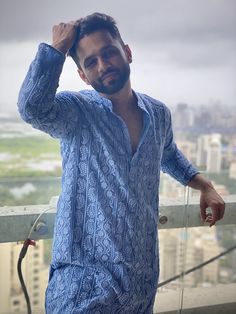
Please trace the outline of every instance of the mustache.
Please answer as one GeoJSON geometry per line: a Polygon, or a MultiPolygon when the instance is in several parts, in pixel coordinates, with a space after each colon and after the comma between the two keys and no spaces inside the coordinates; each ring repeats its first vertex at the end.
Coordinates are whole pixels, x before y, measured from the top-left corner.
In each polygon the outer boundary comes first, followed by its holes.
{"type": "Polygon", "coordinates": [[[119,71],[117,69],[111,68],[107,70],[101,75],[100,79],[102,80],[108,75],[113,73],[118,74],[119,74],[119,71]]]}

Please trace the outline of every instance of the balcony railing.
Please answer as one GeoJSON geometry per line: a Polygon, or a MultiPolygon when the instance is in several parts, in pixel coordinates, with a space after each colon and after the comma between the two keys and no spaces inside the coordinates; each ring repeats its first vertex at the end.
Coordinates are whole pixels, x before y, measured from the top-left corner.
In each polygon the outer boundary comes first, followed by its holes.
{"type": "MultiPolygon", "coordinates": [[[[25,240],[29,232],[39,215],[43,213],[43,214],[36,225],[32,233],[32,239],[38,240],[52,238],[53,235],[54,221],[56,211],[57,197],[54,197],[49,204],[41,205],[34,205],[10,207],[0,207],[0,243],[9,242],[21,241],[25,240]]],[[[184,204],[183,198],[172,200],[166,200],[160,204],[159,229],[168,229],[188,227],[201,227],[206,226],[201,221],[199,214],[199,199],[197,198],[191,199],[188,205],[184,204]],[[187,213],[186,210],[186,205],[188,208],[187,213]],[[182,215],[186,213],[188,215],[182,215]]],[[[236,224],[236,194],[223,197],[226,203],[226,210],[224,219],[217,222],[217,225],[225,225],[236,224]]]]}
{"type": "MultiPolygon", "coordinates": [[[[50,204],[11,207],[0,207],[0,243],[9,242],[16,242],[25,240],[29,234],[29,230],[31,230],[31,239],[35,240],[52,238],[53,234],[54,221],[56,210],[57,197],[53,197],[50,204]]],[[[228,314],[232,313],[236,313],[236,283],[231,283],[226,285],[220,284],[207,289],[199,287],[189,288],[184,290],[184,309],[181,310],[181,313],[200,313],[204,314],[211,313],[224,313],[228,314]]],[[[199,214],[199,199],[191,199],[188,205],[184,204],[183,198],[179,199],[165,201],[160,203],[159,229],[163,230],[179,228],[184,228],[203,227],[210,228],[201,222],[199,214]]],[[[165,313],[167,314],[178,313],[178,310],[172,304],[178,304],[180,295],[179,290],[175,291],[168,291],[165,297],[160,297],[155,304],[154,309],[154,313],[165,313]]],[[[224,219],[218,222],[216,226],[236,225],[236,194],[224,197],[226,204],[226,210],[224,219]]],[[[166,290],[161,288],[164,295],[166,290]]]]}

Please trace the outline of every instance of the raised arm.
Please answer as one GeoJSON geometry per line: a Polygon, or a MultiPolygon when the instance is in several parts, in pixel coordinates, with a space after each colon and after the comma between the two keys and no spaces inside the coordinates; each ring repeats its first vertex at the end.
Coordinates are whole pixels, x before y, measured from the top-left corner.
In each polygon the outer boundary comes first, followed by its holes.
{"type": "Polygon", "coordinates": [[[73,94],[71,96],[67,93],[60,93],[56,95],[56,91],[59,84],[59,80],[67,52],[73,44],[76,33],[76,23],[72,23],[64,24],[62,23],[53,27],[53,41],[52,46],[45,44],[40,44],[37,54],[34,60],[31,64],[28,72],[20,90],[18,102],[19,111],[23,119],[34,127],[50,134],[55,137],[61,137],[66,136],[74,130],[78,121],[79,115],[78,100],[76,104],[73,94]]]}

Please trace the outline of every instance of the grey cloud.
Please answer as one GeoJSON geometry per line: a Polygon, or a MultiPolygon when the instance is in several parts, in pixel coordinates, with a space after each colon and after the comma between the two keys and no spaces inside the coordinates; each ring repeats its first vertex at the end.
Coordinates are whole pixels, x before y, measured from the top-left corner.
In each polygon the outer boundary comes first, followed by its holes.
{"type": "Polygon", "coordinates": [[[144,51],[142,50],[141,46],[135,46],[134,54],[140,51],[143,53],[143,58],[148,60],[154,64],[159,63],[175,66],[190,68],[191,67],[200,67],[204,68],[209,67],[230,67],[236,71],[236,55],[235,57],[236,44],[228,40],[219,41],[208,43],[207,45],[203,42],[191,42],[183,44],[180,40],[179,42],[173,41],[165,42],[160,44],[156,43],[149,45],[149,49],[144,51]]]}
{"type": "Polygon", "coordinates": [[[194,41],[198,40],[203,41],[216,40],[222,38],[227,38],[235,41],[236,17],[236,2],[232,0],[170,0],[128,1],[124,0],[116,1],[111,1],[101,0],[96,2],[91,0],[83,1],[74,0],[67,2],[61,0],[53,1],[40,0],[42,1],[22,0],[20,1],[6,0],[1,2],[1,15],[0,24],[1,30],[0,41],[38,39],[49,38],[51,34],[51,29],[52,25],[61,21],[65,21],[72,20],[96,11],[100,11],[113,15],[117,20],[123,34],[129,40],[133,39],[139,42],[149,42],[155,40],[167,41],[172,40],[194,41]]]}
{"type": "Polygon", "coordinates": [[[224,39],[235,41],[236,23],[236,1],[227,0],[229,1],[215,0],[197,1],[189,0],[169,1],[155,2],[162,5],[157,5],[150,10],[149,14],[142,14],[140,20],[136,25],[134,35],[142,34],[142,38],[148,42],[153,40],[170,41],[194,42],[199,41],[207,43],[213,41],[224,39]]]}
{"type": "Polygon", "coordinates": [[[39,1],[33,0],[6,0],[1,2],[0,41],[4,42],[29,41],[43,41],[50,42],[52,25],[60,22],[74,20],[96,11],[104,12],[113,16],[117,21],[125,41],[136,47],[143,47],[150,52],[151,58],[162,58],[164,63],[172,62],[181,66],[210,66],[231,64],[235,67],[236,25],[236,0],[159,0],[139,1],[135,0],[129,1],[125,0],[113,1],[102,0],[98,1],[86,0],[88,1],[72,0],[67,2],[63,0],[51,1],[43,0],[39,1]]]}

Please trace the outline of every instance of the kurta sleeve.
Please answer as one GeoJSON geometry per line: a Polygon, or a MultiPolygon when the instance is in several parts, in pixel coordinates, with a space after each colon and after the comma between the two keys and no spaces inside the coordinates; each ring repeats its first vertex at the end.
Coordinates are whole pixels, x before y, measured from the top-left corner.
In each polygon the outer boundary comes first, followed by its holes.
{"type": "Polygon", "coordinates": [[[62,138],[67,136],[74,131],[79,119],[79,110],[78,102],[74,101],[68,92],[63,92],[56,94],[57,87],[59,86],[59,79],[65,59],[65,55],[52,47],[44,43],[41,43],[35,58],[31,64],[20,90],[18,100],[18,106],[19,112],[23,120],[30,124],[35,128],[43,131],[57,138],[62,138]]]}
{"type": "Polygon", "coordinates": [[[177,147],[173,139],[173,135],[171,119],[171,114],[168,108],[166,108],[165,113],[165,139],[163,153],[161,163],[161,168],[163,172],[167,173],[182,184],[187,185],[194,175],[200,172],[195,168],[191,164],[183,154],[177,147]]]}

